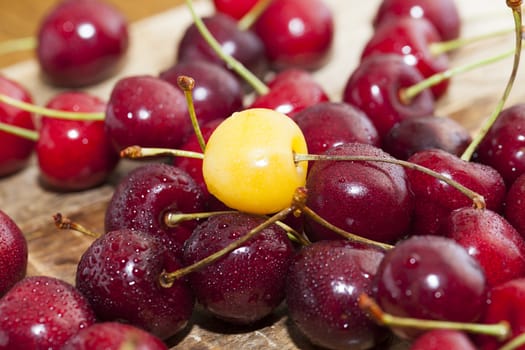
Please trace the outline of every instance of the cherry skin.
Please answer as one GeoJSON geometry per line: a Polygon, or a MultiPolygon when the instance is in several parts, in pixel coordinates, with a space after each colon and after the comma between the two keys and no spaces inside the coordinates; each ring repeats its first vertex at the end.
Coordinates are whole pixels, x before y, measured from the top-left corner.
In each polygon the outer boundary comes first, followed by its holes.
{"type": "Polygon", "coordinates": [[[0,210],[0,296],[4,295],[14,284],[24,278],[26,273],[28,258],[28,249],[27,242],[24,235],[16,223],[4,212],[0,210]]]}
{"type": "Polygon", "coordinates": [[[113,88],[107,106],[105,123],[108,135],[110,136],[116,150],[120,151],[128,146],[137,145],[144,147],[154,147],[177,148],[191,131],[191,124],[187,108],[186,100],[182,91],[163,80],[150,76],[134,76],[120,79],[113,88]]]}
{"type": "MultiPolygon", "coordinates": [[[[487,209],[500,213],[506,190],[502,177],[497,171],[488,166],[476,163],[464,161],[458,157],[442,150],[432,149],[417,152],[407,160],[428,168],[446,176],[484,197],[487,209]]],[[[413,234],[437,234],[442,224],[454,209],[472,206],[472,201],[456,189],[433,177],[416,170],[407,170],[410,186],[415,196],[416,205],[411,230],[413,234]]]]}
{"type": "Polygon", "coordinates": [[[383,0],[378,9],[373,21],[374,27],[380,26],[382,22],[407,16],[415,18],[424,18],[430,21],[439,33],[442,40],[446,41],[455,39],[459,37],[460,33],[461,22],[458,9],[454,0],[442,0],[438,1],[428,0],[383,0]]]}
{"type": "MultiPolygon", "coordinates": [[[[440,41],[441,39],[438,33],[432,24],[427,20],[423,18],[416,19],[409,17],[403,17],[393,21],[385,21],[377,28],[372,37],[368,42],[363,50],[361,57],[363,59],[374,55],[393,54],[401,55],[406,63],[417,68],[425,78],[446,70],[449,66],[449,62],[448,58],[445,54],[435,55],[431,53],[429,45],[440,41]]],[[[445,93],[448,87],[449,80],[446,80],[430,88],[436,98],[441,97],[445,93]]]]}
{"type": "Polygon", "coordinates": [[[505,201],[504,214],[507,219],[516,229],[524,238],[525,236],[525,218],[523,214],[525,211],[525,174],[523,174],[517,178],[510,187],[506,195],[505,201]]]}
{"type": "Polygon", "coordinates": [[[11,290],[0,299],[0,332],[3,349],[60,349],[68,339],[81,330],[95,324],[95,317],[92,309],[85,297],[71,285],[61,280],[45,276],[32,276],[23,279],[13,286],[11,290]]]}
{"type": "Polygon", "coordinates": [[[45,78],[53,84],[65,87],[79,87],[93,84],[101,81],[112,75],[119,67],[128,49],[128,30],[126,20],[119,11],[107,3],[96,0],[80,0],[78,1],[62,1],[48,13],[40,25],[37,41],[37,55],[40,66],[45,78]]]}
{"type": "MultiPolygon", "coordinates": [[[[6,176],[14,173],[22,169],[26,166],[35,147],[35,142],[27,139],[10,134],[6,132],[0,131],[0,176],[6,176]]],[[[1,103],[0,106],[0,122],[31,130],[35,129],[32,113],[1,103]]],[[[0,75],[0,93],[4,94],[12,98],[28,103],[32,103],[32,99],[28,91],[18,83],[4,76],[0,75]]]]}
{"type": "Polygon", "coordinates": [[[203,193],[191,176],[181,169],[167,164],[151,163],[139,167],[131,171],[123,177],[117,185],[106,209],[105,216],[105,232],[123,229],[144,231],[154,236],[164,237],[166,233],[177,247],[174,251],[180,251],[184,242],[190,235],[196,225],[195,221],[186,221],[174,227],[168,227],[164,221],[164,215],[169,212],[180,213],[188,213],[201,212],[205,211],[203,193]]]}
{"type": "Polygon", "coordinates": [[[159,236],[154,236],[143,231],[124,229],[108,232],[93,242],[80,258],[76,275],[76,286],[89,301],[93,308],[98,319],[108,321],[122,320],[130,324],[144,329],[163,339],[170,337],[185,327],[193,311],[194,297],[185,279],[178,280],[169,288],[161,287],[159,283],[160,274],[164,271],[173,271],[183,266],[166,244],[166,240],[159,236]]]}
{"type": "Polygon", "coordinates": [[[88,350],[111,349],[122,349],[132,344],[133,349],[142,350],[168,350],[167,346],[158,338],[151,334],[139,328],[127,324],[116,322],[104,322],[97,323],[81,330],[70,338],[67,342],[61,349],[64,350],[88,350]]]}
{"type": "Polygon", "coordinates": [[[415,68],[406,64],[399,55],[377,55],[363,60],[349,78],[345,86],[343,94],[343,101],[359,108],[373,121],[381,139],[396,124],[402,120],[426,116],[434,114],[435,103],[432,92],[425,90],[408,102],[400,100],[400,92],[402,88],[406,88],[423,80],[421,73],[415,68]]]}
{"type": "Polygon", "coordinates": [[[225,119],[233,113],[240,110],[243,106],[243,89],[238,79],[232,73],[218,65],[205,61],[189,61],[185,62],[180,62],[176,64],[160,74],[160,78],[167,81],[179,89],[177,80],[180,75],[189,76],[195,80],[195,86],[192,92],[193,101],[197,118],[201,124],[216,119],[225,119]]]}
{"type": "MultiPolygon", "coordinates": [[[[38,163],[41,179],[44,185],[58,191],[76,191],[91,188],[102,184],[112,172],[119,160],[118,154],[114,150],[105,129],[104,121],[92,121],[72,120],[44,117],[42,119],[36,149],[38,163]]],[[[101,112],[105,110],[106,104],[97,97],[81,92],[64,92],[57,95],[48,102],[46,107],[58,110],[81,112],[101,112]]]]}
{"type": "Polygon", "coordinates": [[[320,154],[325,152],[329,148],[346,143],[357,142],[370,144],[378,147],[380,146],[377,131],[368,117],[361,111],[357,108],[345,103],[327,102],[322,102],[307,108],[296,114],[293,119],[301,129],[306,139],[308,150],[310,154],[320,154]]]}
{"type": "MultiPolygon", "coordinates": [[[[215,262],[190,274],[189,279],[192,289],[195,293],[198,303],[213,315],[219,318],[235,324],[250,324],[260,320],[269,315],[284,300],[284,288],[288,267],[294,251],[285,231],[274,224],[258,233],[254,238],[215,262]]],[[[241,213],[214,215],[196,228],[184,246],[183,262],[188,266],[220,250],[244,235],[255,227],[263,223],[266,219],[241,213]]]]}
{"type": "Polygon", "coordinates": [[[435,148],[444,150],[459,157],[470,143],[472,139],[468,130],[463,126],[451,118],[443,117],[427,116],[429,117],[406,119],[393,126],[383,139],[382,148],[396,158],[406,160],[413,154],[422,150],[435,148]]]}
{"type": "Polygon", "coordinates": [[[331,9],[323,0],[279,0],[271,3],[256,21],[254,30],[264,43],[268,57],[272,64],[280,69],[293,67],[307,69],[319,68],[326,61],[332,45],[334,34],[334,21],[331,9]]]}
{"type": "Polygon", "coordinates": [[[294,324],[311,342],[324,348],[357,350],[368,349],[385,339],[387,331],[374,323],[358,306],[358,299],[361,293],[372,294],[373,280],[384,253],[376,249],[341,240],[316,242],[300,250],[291,262],[286,287],[286,300],[290,317],[294,324]]]}
{"type": "Polygon", "coordinates": [[[410,350],[440,350],[444,349],[451,350],[476,350],[475,346],[466,334],[455,330],[448,330],[436,329],[425,333],[416,339],[410,346],[410,350]]]}
{"type": "Polygon", "coordinates": [[[482,210],[469,207],[464,207],[452,212],[439,233],[453,239],[466,249],[468,253],[476,259],[484,271],[489,287],[495,286],[516,278],[525,277],[525,241],[511,224],[506,221],[503,217],[492,211],[486,209],[482,210]]]}
{"type": "MultiPolygon", "coordinates": [[[[310,170],[307,180],[306,186],[308,193],[306,205],[319,215],[334,225],[349,232],[374,240],[387,243],[394,242],[403,237],[409,230],[414,204],[413,198],[405,171],[402,166],[378,162],[344,161],[316,161],[310,170]]],[[[391,159],[393,158],[379,148],[367,144],[349,143],[334,147],[325,152],[326,155],[372,156],[380,158],[391,159]]],[[[305,232],[312,241],[340,238],[337,234],[307,217],[305,221],[305,232]]]]}
{"type": "MultiPolygon", "coordinates": [[[[401,242],[397,243],[395,247],[387,251],[377,271],[375,289],[377,302],[384,311],[393,315],[407,317],[435,320],[444,320],[462,322],[476,322],[483,312],[486,305],[487,284],[483,271],[475,259],[468,254],[464,248],[451,239],[437,236],[413,236],[401,242]]],[[[405,338],[412,338],[422,331],[410,329],[395,328],[393,332],[405,338]]]]}
{"type": "Polygon", "coordinates": [[[476,150],[473,156],[473,160],[490,166],[497,170],[502,176],[509,187],[517,177],[525,172],[525,159],[523,155],[523,150],[525,147],[525,104],[518,104],[507,108],[502,111],[476,150]]]}
{"type": "Polygon", "coordinates": [[[272,109],[285,114],[292,118],[295,114],[304,109],[317,103],[329,101],[329,98],[321,85],[315,81],[312,75],[305,71],[291,68],[280,72],[269,82],[268,86],[270,90],[267,94],[258,96],[251,104],[250,108],[265,108],[272,109]]]}
{"type": "Polygon", "coordinates": [[[245,15],[257,4],[258,0],[213,0],[214,5],[216,11],[230,16],[235,19],[239,20],[245,15]]]}

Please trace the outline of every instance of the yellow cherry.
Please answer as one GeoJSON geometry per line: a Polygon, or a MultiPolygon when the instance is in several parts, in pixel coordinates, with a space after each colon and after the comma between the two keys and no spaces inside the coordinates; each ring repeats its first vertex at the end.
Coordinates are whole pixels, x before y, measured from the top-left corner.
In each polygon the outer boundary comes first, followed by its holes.
{"type": "Polygon", "coordinates": [[[235,113],[220,124],[210,137],[205,149],[203,164],[203,175],[209,192],[231,208],[250,213],[259,214],[267,214],[276,212],[290,206],[296,188],[306,185],[307,161],[295,162],[294,154],[307,154],[306,142],[300,129],[294,121],[284,114],[270,109],[254,108],[235,113]]]}

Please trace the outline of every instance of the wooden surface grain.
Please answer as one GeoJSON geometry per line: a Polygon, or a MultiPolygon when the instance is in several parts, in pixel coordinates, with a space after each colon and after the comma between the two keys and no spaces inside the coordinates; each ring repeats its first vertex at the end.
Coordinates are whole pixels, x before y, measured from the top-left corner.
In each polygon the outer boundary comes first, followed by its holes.
{"type": "MultiPolygon", "coordinates": [[[[115,185],[126,171],[137,163],[123,162],[108,183],[95,189],[73,193],[57,193],[49,191],[39,184],[37,164],[33,159],[30,166],[15,175],[0,179],[0,207],[18,223],[27,237],[29,245],[29,274],[44,274],[59,277],[73,284],[76,265],[83,251],[89,246],[91,239],[69,231],[59,231],[53,226],[52,215],[58,211],[96,231],[102,231],[104,210],[115,185]]],[[[156,74],[173,63],[175,45],[190,19],[187,9],[174,7],[180,0],[127,1],[113,0],[134,22],[131,29],[132,45],[124,68],[118,75],[101,84],[88,88],[89,91],[106,99],[116,79],[133,74],[156,74]]],[[[275,315],[264,322],[248,329],[235,328],[209,318],[198,312],[185,332],[170,341],[170,345],[177,349],[314,349],[295,329],[286,316],[286,308],[281,308],[275,315]]],[[[336,35],[330,63],[313,74],[334,100],[338,101],[347,78],[358,63],[360,51],[372,32],[370,21],[380,0],[361,1],[357,0],[326,0],[334,10],[336,25],[336,35]]],[[[482,120],[490,114],[502,93],[511,67],[511,58],[453,79],[448,94],[439,102],[436,114],[452,116],[474,133],[482,120]]],[[[466,37],[512,27],[512,17],[503,0],[457,0],[463,19],[463,33],[466,37]]],[[[8,2],[0,0],[0,40],[28,35],[36,28],[38,17],[54,2],[49,0],[20,0],[8,2]]],[[[32,60],[17,63],[6,57],[0,57],[1,72],[27,87],[38,103],[43,103],[59,90],[45,84],[40,78],[37,64],[32,60]]],[[[464,47],[451,55],[451,65],[457,66],[512,49],[513,37],[509,35],[464,47]]],[[[524,75],[521,69],[516,86],[511,95],[508,104],[525,101],[524,75]]],[[[209,1],[201,1],[197,3],[198,13],[204,14],[213,11],[209,1]]]]}

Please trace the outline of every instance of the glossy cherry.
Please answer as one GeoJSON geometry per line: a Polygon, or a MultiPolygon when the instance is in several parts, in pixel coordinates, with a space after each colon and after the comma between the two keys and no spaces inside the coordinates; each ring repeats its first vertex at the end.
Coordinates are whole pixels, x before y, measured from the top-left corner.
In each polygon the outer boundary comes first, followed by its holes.
{"type": "MultiPolygon", "coordinates": [[[[31,155],[35,147],[35,142],[24,138],[0,131],[0,176],[4,176],[12,174],[24,168],[28,162],[31,155]]],[[[35,129],[32,113],[24,111],[12,106],[0,103],[0,122],[31,130],[35,129]]],[[[0,75],[0,93],[24,102],[32,103],[32,98],[27,90],[22,86],[16,82],[4,76],[0,75]]]]}
{"type": "Polygon", "coordinates": [[[409,349],[412,350],[440,350],[444,349],[451,350],[477,350],[474,344],[466,334],[462,332],[454,330],[448,330],[436,329],[425,333],[415,340],[411,345],[409,349]]]}
{"type": "Polygon", "coordinates": [[[264,43],[268,57],[272,64],[280,68],[297,68],[310,69],[319,68],[325,61],[330,51],[334,35],[334,21],[331,8],[322,0],[281,0],[271,2],[255,23],[254,30],[264,43]]]}
{"type": "Polygon", "coordinates": [[[213,0],[214,5],[216,11],[230,16],[235,19],[241,19],[245,15],[257,4],[258,0],[213,0]]]}
{"type": "Polygon", "coordinates": [[[525,238],[525,217],[523,214],[525,211],[525,173],[516,179],[510,187],[506,195],[505,201],[504,214],[507,219],[518,231],[525,238]]]}
{"type": "Polygon", "coordinates": [[[61,1],[50,11],[42,21],[38,34],[37,56],[42,71],[47,80],[56,85],[67,87],[78,87],[92,84],[102,81],[114,73],[122,62],[128,47],[128,34],[127,21],[119,11],[108,3],[97,0],[76,0],[74,1],[61,1]]]}
{"type": "Polygon", "coordinates": [[[25,277],[26,273],[28,258],[28,248],[26,238],[16,223],[4,212],[0,210],[0,297],[4,294],[18,281],[25,277]]]}

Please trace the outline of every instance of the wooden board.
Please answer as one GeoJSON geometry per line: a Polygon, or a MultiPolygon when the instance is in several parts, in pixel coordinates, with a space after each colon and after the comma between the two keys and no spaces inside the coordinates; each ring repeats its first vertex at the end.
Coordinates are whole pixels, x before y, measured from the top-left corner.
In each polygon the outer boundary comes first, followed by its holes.
{"type": "MultiPolygon", "coordinates": [[[[37,169],[34,160],[29,167],[16,175],[0,179],[0,207],[15,220],[26,234],[29,244],[29,274],[44,274],[59,277],[73,284],[76,265],[80,256],[92,240],[70,231],[59,231],[53,226],[52,215],[58,211],[97,231],[102,231],[104,210],[116,182],[134,164],[127,161],[122,163],[118,170],[107,184],[92,190],[75,193],[59,194],[47,191],[39,185],[37,169]]],[[[265,323],[251,329],[235,329],[198,314],[186,332],[170,342],[175,349],[308,349],[313,348],[296,331],[287,319],[285,309],[281,309],[276,315],[265,323]]],[[[176,44],[190,20],[189,14],[185,8],[177,8],[133,24],[131,34],[132,44],[129,57],[123,70],[116,77],[89,89],[93,93],[107,99],[115,80],[123,76],[138,74],[156,74],[173,64],[176,44]]],[[[357,65],[362,47],[372,32],[370,22],[380,0],[359,1],[355,0],[326,0],[334,10],[336,23],[336,34],[332,58],[327,66],[316,72],[315,77],[326,89],[333,100],[340,100],[340,94],[350,73],[357,65]]],[[[502,93],[512,65],[512,58],[455,78],[448,93],[439,103],[437,114],[452,116],[474,132],[479,127],[479,122],[490,114],[502,93]]],[[[463,19],[463,36],[468,36],[513,27],[512,17],[504,1],[482,0],[457,0],[463,19]]],[[[59,91],[46,85],[39,76],[37,65],[33,60],[3,69],[2,73],[26,86],[32,93],[36,101],[42,104],[59,91]]],[[[513,38],[510,35],[471,45],[454,53],[451,58],[454,66],[503,52],[512,48],[513,38]]],[[[524,74],[520,73],[515,87],[509,99],[508,105],[525,100],[524,74]]],[[[211,13],[211,2],[198,2],[197,9],[200,14],[211,13]]]]}

